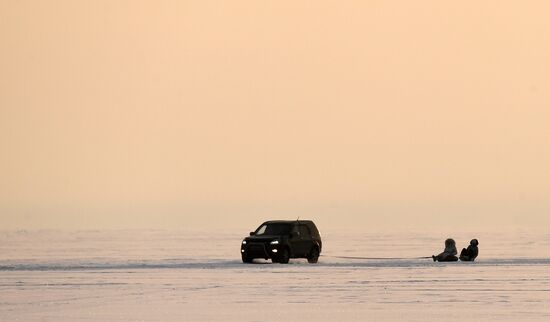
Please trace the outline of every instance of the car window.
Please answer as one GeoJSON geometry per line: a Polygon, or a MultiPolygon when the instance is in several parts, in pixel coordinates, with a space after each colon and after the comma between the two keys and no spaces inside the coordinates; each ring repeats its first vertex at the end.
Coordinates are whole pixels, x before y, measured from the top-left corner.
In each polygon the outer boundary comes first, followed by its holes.
{"type": "Polygon", "coordinates": [[[266,224],[261,226],[256,232],[256,235],[286,235],[290,233],[290,225],[288,224],[274,223],[269,223],[271,224],[266,224]]]}
{"type": "Polygon", "coordinates": [[[256,234],[259,235],[260,235],[264,234],[267,227],[267,225],[263,225],[257,230],[256,234]]]}
{"type": "Polygon", "coordinates": [[[299,228],[300,236],[303,238],[310,238],[310,232],[308,227],[304,225],[300,225],[299,228]]]}
{"type": "Polygon", "coordinates": [[[316,238],[320,238],[320,236],[319,232],[317,228],[313,223],[312,226],[308,226],[310,229],[313,237],[314,236],[316,238]]]}

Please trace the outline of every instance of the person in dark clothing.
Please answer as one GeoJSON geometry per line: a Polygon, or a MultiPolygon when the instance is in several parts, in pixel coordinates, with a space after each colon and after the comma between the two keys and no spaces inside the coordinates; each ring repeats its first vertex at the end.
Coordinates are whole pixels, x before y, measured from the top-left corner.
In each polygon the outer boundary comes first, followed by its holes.
{"type": "Polygon", "coordinates": [[[476,257],[477,257],[479,252],[478,248],[478,244],[479,244],[477,239],[471,239],[470,244],[467,248],[463,248],[459,257],[461,261],[474,261],[476,257]]]}
{"type": "Polygon", "coordinates": [[[445,242],[445,248],[443,252],[436,256],[437,255],[432,255],[433,262],[434,261],[445,262],[454,261],[458,261],[458,258],[456,257],[457,253],[456,245],[455,241],[451,238],[448,238],[445,242]]]}

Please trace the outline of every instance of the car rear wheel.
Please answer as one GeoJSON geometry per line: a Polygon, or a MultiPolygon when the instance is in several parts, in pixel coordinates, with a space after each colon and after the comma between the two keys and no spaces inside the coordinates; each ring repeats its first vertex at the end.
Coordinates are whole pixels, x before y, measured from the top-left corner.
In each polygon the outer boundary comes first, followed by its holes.
{"type": "Polygon", "coordinates": [[[316,247],[314,247],[310,252],[307,258],[309,264],[310,263],[316,263],[318,262],[319,254],[320,256],[319,249],[316,247]]]}

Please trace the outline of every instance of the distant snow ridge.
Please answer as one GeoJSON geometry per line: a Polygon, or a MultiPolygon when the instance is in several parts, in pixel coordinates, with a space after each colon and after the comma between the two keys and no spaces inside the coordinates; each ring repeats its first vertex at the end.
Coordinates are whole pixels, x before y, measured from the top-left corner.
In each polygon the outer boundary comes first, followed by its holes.
{"type": "Polygon", "coordinates": [[[550,258],[510,258],[508,259],[483,259],[476,262],[435,263],[430,259],[372,259],[368,260],[358,259],[335,260],[331,259],[323,259],[318,263],[313,265],[300,260],[294,260],[288,265],[273,264],[268,261],[259,261],[254,264],[244,264],[239,260],[215,259],[204,260],[198,259],[194,260],[134,261],[117,262],[113,261],[72,261],[44,262],[0,262],[0,271],[67,271],[90,270],[132,270],[155,269],[224,269],[266,267],[304,267],[312,268],[316,267],[335,268],[363,268],[393,268],[447,266],[465,267],[472,266],[478,267],[497,266],[521,266],[550,265],[550,258]]]}
{"type": "Polygon", "coordinates": [[[232,261],[223,260],[213,261],[207,261],[137,261],[115,262],[110,261],[84,262],[75,261],[73,262],[68,261],[50,262],[22,262],[0,263],[0,271],[63,271],[86,270],[128,270],[151,269],[198,269],[202,268],[207,269],[229,267],[234,267],[242,263],[236,260],[232,261]]]}

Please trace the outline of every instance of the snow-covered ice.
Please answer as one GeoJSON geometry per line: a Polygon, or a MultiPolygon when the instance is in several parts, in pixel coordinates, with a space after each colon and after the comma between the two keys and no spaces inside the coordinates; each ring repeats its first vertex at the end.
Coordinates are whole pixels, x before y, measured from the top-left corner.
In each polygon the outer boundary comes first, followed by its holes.
{"type": "Polygon", "coordinates": [[[321,228],[324,244],[323,255],[318,264],[309,264],[304,260],[293,260],[287,266],[260,260],[255,264],[241,264],[239,250],[240,242],[248,230],[227,232],[212,231],[208,232],[144,230],[78,231],[0,231],[0,320],[7,321],[320,321],[550,321],[550,233],[525,230],[493,232],[463,232],[449,236],[440,233],[332,231],[321,228]],[[480,240],[480,257],[476,263],[435,263],[430,259],[414,259],[441,251],[445,237],[454,237],[459,248],[466,247],[472,237],[480,240]],[[370,260],[336,258],[342,256],[403,258],[370,260]]]}

